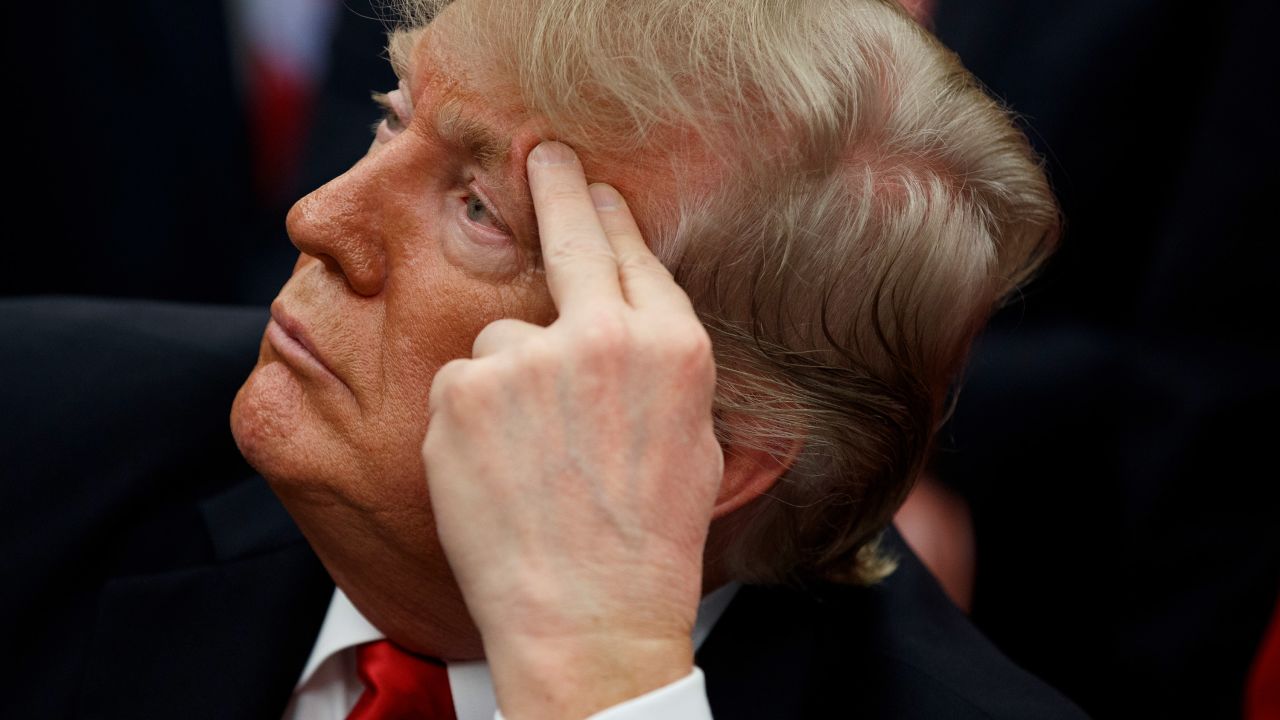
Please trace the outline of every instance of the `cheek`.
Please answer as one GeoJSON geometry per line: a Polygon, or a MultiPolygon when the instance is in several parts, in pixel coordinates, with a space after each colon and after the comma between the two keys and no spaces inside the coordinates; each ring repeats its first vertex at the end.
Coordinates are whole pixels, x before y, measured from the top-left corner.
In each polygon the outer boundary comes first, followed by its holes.
{"type": "Polygon", "coordinates": [[[486,325],[501,318],[516,318],[544,326],[555,318],[554,309],[540,273],[526,272],[504,283],[490,283],[478,280],[458,268],[450,266],[421,276],[424,282],[414,287],[412,295],[396,302],[397,310],[389,310],[388,324],[391,331],[389,350],[390,373],[404,393],[420,399],[425,414],[425,402],[432,378],[439,367],[453,359],[470,357],[474,339],[486,325]]]}

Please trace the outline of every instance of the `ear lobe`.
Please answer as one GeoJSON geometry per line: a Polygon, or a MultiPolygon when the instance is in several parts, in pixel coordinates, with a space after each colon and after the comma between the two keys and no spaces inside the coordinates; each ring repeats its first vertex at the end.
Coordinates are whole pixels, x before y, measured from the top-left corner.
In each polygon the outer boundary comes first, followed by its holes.
{"type": "Polygon", "coordinates": [[[733,445],[725,447],[723,479],[713,512],[712,519],[718,519],[732,513],[771,489],[793,463],[803,447],[803,440],[793,440],[780,452],[749,448],[733,445]]]}

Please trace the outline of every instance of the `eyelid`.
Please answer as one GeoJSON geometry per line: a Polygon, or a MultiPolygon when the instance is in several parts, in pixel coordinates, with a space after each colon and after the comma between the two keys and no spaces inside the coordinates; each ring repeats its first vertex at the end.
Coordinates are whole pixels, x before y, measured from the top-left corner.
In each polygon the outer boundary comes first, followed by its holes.
{"type": "Polygon", "coordinates": [[[407,92],[402,81],[397,89],[386,94],[386,105],[396,116],[404,126],[408,126],[412,120],[413,116],[412,104],[407,92]]]}
{"type": "Polygon", "coordinates": [[[474,180],[466,185],[467,191],[480,200],[492,215],[498,227],[489,230],[499,230],[505,234],[516,247],[536,264],[540,262],[541,250],[536,234],[531,238],[524,233],[516,233],[497,210],[495,205],[474,180]]]}
{"type": "Polygon", "coordinates": [[[389,92],[372,92],[371,96],[373,101],[383,109],[385,113],[394,114],[402,126],[408,126],[413,118],[412,102],[408,95],[406,87],[402,80],[398,88],[389,92]]]}
{"type": "Polygon", "coordinates": [[[398,94],[398,98],[402,100],[407,118],[412,118],[414,110],[412,94],[408,85],[404,80],[399,80],[397,87],[398,94]]]}
{"type": "MultiPolygon", "coordinates": [[[[398,121],[400,119],[393,106],[388,93],[380,92],[371,92],[371,97],[375,104],[379,106],[382,110],[382,116],[369,127],[374,135],[376,140],[384,126],[388,126],[388,132],[391,132],[388,125],[387,120],[388,116],[396,115],[398,121]]],[[[400,121],[403,126],[404,121],[400,121]]]]}
{"type": "Polygon", "coordinates": [[[471,193],[483,204],[486,209],[493,217],[500,229],[508,235],[512,235],[509,225],[505,221],[502,216],[496,209],[495,204],[491,201],[486,193],[474,182],[468,184],[467,189],[471,193]]]}

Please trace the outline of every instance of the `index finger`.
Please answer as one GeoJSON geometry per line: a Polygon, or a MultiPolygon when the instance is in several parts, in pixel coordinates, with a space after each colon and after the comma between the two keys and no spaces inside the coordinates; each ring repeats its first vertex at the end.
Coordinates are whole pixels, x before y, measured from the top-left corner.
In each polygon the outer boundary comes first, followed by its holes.
{"type": "Polygon", "coordinates": [[[582,167],[575,153],[566,145],[556,142],[542,142],[527,157],[528,178],[538,226],[547,281],[553,300],[560,314],[601,302],[623,302],[619,280],[617,258],[600,222],[588,191],[582,167]]]}
{"type": "Polygon", "coordinates": [[[625,301],[635,309],[654,309],[662,312],[692,315],[694,311],[688,296],[678,285],[669,271],[649,248],[623,197],[612,187],[602,182],[589,186],[601,225],[614,250],[617,261],[620,283],[625,301]]]}

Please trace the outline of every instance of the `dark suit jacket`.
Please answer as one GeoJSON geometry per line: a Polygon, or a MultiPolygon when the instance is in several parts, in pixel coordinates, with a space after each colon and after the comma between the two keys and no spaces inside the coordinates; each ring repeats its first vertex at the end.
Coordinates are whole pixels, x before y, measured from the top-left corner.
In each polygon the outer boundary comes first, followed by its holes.
{"type": "MultiPolygon", "coordinates": [[[[15,666],[0,676],[19,679],[19,687],[0,693],[4,717],[169,718],[279,718],[314,641],[332,592],[332,582],[268,487],[238,457],[226,426],[230,398],[252,365],[266,313],[256,310],[76,300],[32,300],[0,302],[0,373],[5,382],[0,446],[3,450],[4,605],[0,610],[15,666]]],[[[807,588],[743,587],[698,655],[717,718],[1077,718],[1081,713],[1049,688],[1008,661],[949,603],[913,555],[892,536],[902,567],[886,582],[873,589],[821,585],[807,588]]]]}

